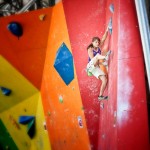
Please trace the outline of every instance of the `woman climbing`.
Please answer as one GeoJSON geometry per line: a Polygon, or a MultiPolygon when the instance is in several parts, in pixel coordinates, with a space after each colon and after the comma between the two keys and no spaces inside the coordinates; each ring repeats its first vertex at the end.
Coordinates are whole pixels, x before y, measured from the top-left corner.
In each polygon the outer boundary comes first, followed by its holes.
{"type": "Polygon", "coordinates": [[[110,52],[109,50],[105,56],[102,56],[101,53],[101,49],[107,37],[108,33],[108,28],[107,28],[101,40],[100,39],[99,37],[94,37],[92,38],[92,42],[87,48],[89,59],[88,58],[87,71],[89,72],[96,77],[96,78],[101,80],[102,82],[100,89],[99,95],[98,98],[100,100],[104,100],[108,99],[108,96],[104,96],[103,94],[107,84],[107,75],[103,72],[99,66],[99,60],[103,59],[104,61],[108,59],[109,58],[107,58],[110,53],[110,52]]]}

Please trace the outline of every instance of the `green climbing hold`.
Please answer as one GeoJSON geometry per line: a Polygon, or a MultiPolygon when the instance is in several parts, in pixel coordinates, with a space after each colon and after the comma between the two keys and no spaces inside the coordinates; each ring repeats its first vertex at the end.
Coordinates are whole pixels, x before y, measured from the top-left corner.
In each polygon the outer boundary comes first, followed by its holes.
{"type": "Polygon", "coordinates": [[[63,97],[61,96],[59,96],[59,102],[62,103],[63,103],[63,97]]]}

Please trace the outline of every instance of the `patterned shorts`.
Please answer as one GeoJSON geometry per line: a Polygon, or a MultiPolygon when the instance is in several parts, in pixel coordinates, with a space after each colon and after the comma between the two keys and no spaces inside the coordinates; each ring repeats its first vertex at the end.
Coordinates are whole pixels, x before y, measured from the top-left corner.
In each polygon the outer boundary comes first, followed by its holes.
{"type": "Polygon", "coordinates": [[[87,71],[91,73],[93,74],[91,75],[93,75],[97,78],[99,79],[99,76],[105,75],[105,74],[100,68],[97,64],[97,66],[94,66],[93,59],[91,59],[91,60],[87,65],[87,71]]]}

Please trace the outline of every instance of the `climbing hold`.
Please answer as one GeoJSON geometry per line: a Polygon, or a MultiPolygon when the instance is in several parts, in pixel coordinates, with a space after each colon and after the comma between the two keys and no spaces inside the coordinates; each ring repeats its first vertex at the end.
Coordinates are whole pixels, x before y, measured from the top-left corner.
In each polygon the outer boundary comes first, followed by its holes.
{"type": "Polygon", "coordinates": [[[81,116],[78,116],[78,124],[80,128],[83,128],[83,124],[81,116]]]}
{"type": "Polygon", "coordinates": [[[11,121],[12,125],[13,125],[18,129],[20,129],[20,127],[16,120],[12,117],[14,116],[9,115],[9,120],[11,121]]]}
{"type": "Polygon", "coordinates": [[[30,138],[34,138],[33,137],[35,134],[35,119],[31,120],[28,124],[27,128],[27,132],[30,138]]]}
{"type": "Polygon", "coordinates": [[[33,116],[20,116],[19,119],[18,123],[19,122],[21,124],[26,124],[35,119],[35,117],[33,116]]]}
{"type": "Polygon", "coordinates": [[[59,102],[62,103],[63,103],[63,97],[61,96],[59,96],[59,102]]]}
{"type": "Polygon", "coordinates": [[[108,24],[108,28],[111,35],[112,33],[112,17],[111,17],[108,24]]]}
{"type": "Polygon", "coordinates": [[[0,87],[1,90],[3,95],[8,96],[11,94],[11,90],[7,88],[3,87],[0,87]]]}
{"type": "Polygon", "coordinates": [[[45,14],[41,14],[40,16],[39,14],[39,18],[42,22],[44,20],[46,15],[45,14]]]}
{"type": "Polygon", "coordinates": [[[114,12],[114,5],[112,4],[110,4],[109,9],[113,14],[114,12]]]}
{"type": "Polygon", "coordinates": [[[52,113],[48,112],[48,116],[52,115],[50,114],[52,113]]]}
{"type": "Polygon", "coordinates": [[[23,124],[27,124],[27,132],[30,137],[30,138],[34,138],[33,137],[35,133],[35,117],[33,116],[20,116],[19,119],[19,123],[23,124]]]}
{"type": "Polygon", "coordinates": [[[43,124],[45,130],[47,130],[46,121],[44,121],[43,124]]]}
{"type": "Polygon", "coordinates": [[[83,111],[85,109],[83,105],[81,108],[83,111]]]}
{"type": "Polygon", "coordinates": [[[56,56],[54,64],[54,67],[61,77],[67,86],[74,78],[74,73],[73,62],[73,58],[71,53],[65,44],[66,43],[63,43],[58,50],[56,56]]]}
{"type": "Polygon", "coordinates": [[[19,38],[21,35],[22,37],[23,31],[21,24],[20,24],[16,22],[13,22],[9,23],[7,27],[10,32],[19,38]]]}
{"type": "Polygon", "coordinates": [[[20,129],[20,127],[16,120],[12,117],[14,116],[9,115],[9,119],[13,126],[14,126],[18,129],[20,129]]]}

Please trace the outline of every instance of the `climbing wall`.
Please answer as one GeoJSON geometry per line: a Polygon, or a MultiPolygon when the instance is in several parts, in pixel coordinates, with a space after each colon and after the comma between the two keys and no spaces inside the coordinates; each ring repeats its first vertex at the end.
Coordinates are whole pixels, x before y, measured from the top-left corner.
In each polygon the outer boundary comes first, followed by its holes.
{"type": "MultiPolygon", "coordinates": [[[[86,48],[91,43],[92,37],[97,36],[102,37],[106,28],[106,25],[110,19],[106,20],[106,2],[108,1],[101,1],[97,0],[93,1],[81,1],[77,0],[71,1],[64,0],[63,2],[68,28],[74,59],[77,72],[78,81],[83,104],[85,109],[84,111],[86,119],[89,136],[90,139],[91,149],[96,150],[98,146],[99,133],[100,127],[99,129],[100,109],[100,103],[98,99],[99,90],[101,82],[92,76],[93,77],[88,77],[86,71],[86,67],[88,60],[88,56],[86,48]]],[[[105,95],[108,92],[106,91],[105,95]]]]}
{"type": "Polygon", "coordinates": [[[65,14],[74,58],[82,101],[85,109],[84,111],[91,145],[91,149],[96,150],[117,149],[121,150],[124,149],[128,150],[133,149],[137,149],[139,150],[144,149],[149,150],[148,135],[148,126],[147,103],[146,97],[144,63],[140,38],[135,8],[134,1],[109,0],[105,1],[103,0],[87,1],[71,0],[73,1],[63,0],[65,14]],[[101,83],[92,77],[88,77],[85,70],[88,58],[86,48],[91,42],[92,37],[97,36],[102,37],[102,36],[110,18],[112,16],[113,28],[109,47],[112,52],[110,56],[108,79],[109,79],[108,88],[105,93],[109,95],[109,100],[107,101],[98,102],[97,98],[99,91],[99,87],[101,83]],[[114,7],[114,13],[110,7],[112,3],[114,7]]]}
{"type": "Polygon", "coordinates": [[[34,150],[45,150],[51,149],[51,147],[46,126],[46,122],[43,109],[42,100],[40,90],[43,71],[46,51],[47,44],[48,34],[50,23],[51,13],[52,9],[45,9],[19,15],[9,16],[11,17],[0,18],[1,25],[0,28],[0,38],[1,42],[0,47],[0,92],[0,133],[0,149],[27,150],[31,149],[34,150]],[[18,37],[10,32],[7,27],[12,22],[18,22],[22,27],[23,31],[23,35],[18,39],[18,37]],[[44,21],[40,20],[41,15],[45,15],[44,21]]]}
{"type": "Polygon", "coordinates": [[[149,150],[147,106],[145,84],[143,55],[134,3],[132,0],[125,1],[117,0],[96,0],[92,1],[80,0],[63,0],[51,8],[39,10],[3,18],[0,18],[0,40],[2,44],[0,44],[0,145],[0,149],[27,150],[78,150],[130,150],[134,149],[139,150],[149,150]],[[113,28],[110,37],[110,42],[106,41],[112,52],[109,60],[108,81],[108,85],[104,94],[109,96],[109,101],[99,101],[97,99],[101,82],[92,76],[89,77],[86,72],[86,67],[88,60],[88,56],[86,48],[91,42],[92,37],[97,36],[101,38],[111,17],[112,19],[113,28]],[[22,27],[22,34],[19,28],[16,23],[22,27]],[[13,28],[14,24],[18,30],[13,28]]]}
{"type": "Polygon", "coordinates": [[[119,1],[120,5],[118,7],[116,2],[116,8],[118,12],[117,18],[119,18],[118,29],[118,62],[117,93],[117,126],[118,124],[117,132],[117,136],[119,140],[118,143],[118,149],[123,149],[121,148],[130,149],[145,149],[145,150],[149,149],[149,136],[147,108],[146,90],[145,79],[145,70],[142,49],[141,41],[139,31],[139,26],[137,21],[135,8],[134,1],[123,2],[119,1]],[[128,17],[128,21],[124,20],[128,17]],[[124,41],[128,42],[126,45],[124,41]],[[126,13],[121,13],[125,11],[126,13]],[[141,140],[144,138],[146,140],[141,140]],[[137,134],[138,131],[138,136],[137,134]]]}
{"type": "MultiPolygon", "coordinates": [[[[111,39],[111,48],[113,52],[111,58],[109,76],[109,89],[110,101],[105,105],[105,109],[101,109],[100,113],[101,117],[100,122],[100,135],[98,148],[102,149],[136,149],[144,149],[148,150],[149,148],[148,122],[147,105],[146,93],[145,82],[145,76],[144,63],[141,42],[136,14],[134,1],[128,1],[124,2],[119,0],[113,1],[115,10],[112,15],[113,21],[113,33],[111,39]],[[141,140],[144,138],[146,140],[141,140]]],[[[109,8],[111,1],[107,1],[107,8],[109,8]]],[[[107,17],[111,13],[107,10],[107,17]]]]}
{"type": "Polygon", "coordinates": [[[0,35],[0,40],[2,44],[0,46],[0,54],[4,57],[22,74],[37,88],[40,89],[41,85],[42,76],[45,58],[46,49],[47,45],[48,34],[50,23],[51,13],[52,9],[46,9],[42,10],[32,11],[30,13],[26,13],[19,15],[9,16],[11,17],[0,18],[1,25],[0,27],[0,31],[1,37],[0,35]],[[16,22],[20,23],[23,29],[23,36],[19,37],[19,41],[17,36],[8,31],[7,26],[12,22],[16,22]],[[46,15],[44,21],[40,21],[39,17],[42,15],[46,15]]]}
{"type": "Polygon", "coordinates": [[[45,65],[43,73],[43,77],[41,91],[43,100],[43,104],[46,117],[47,121],[47,125],[51,141],[51,145],[53,150],[57,150],[61,148],[61,150],[71,149],[73,150],[80,149],[85,150],[90,149],[90,145],[84,113],[84,109],[79,89],[78,82],[76,74],[76,69],[74,65],[74,61],[69,37],[65,18],[62,3],[60,3],[53,8],[50,30],[48,37],[47,52],[46,54],[45,65]]]}

